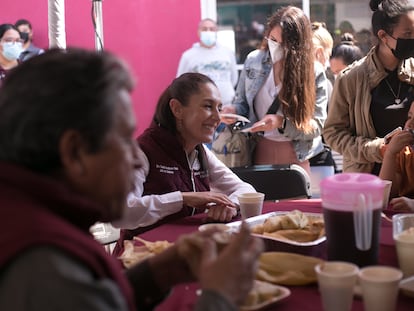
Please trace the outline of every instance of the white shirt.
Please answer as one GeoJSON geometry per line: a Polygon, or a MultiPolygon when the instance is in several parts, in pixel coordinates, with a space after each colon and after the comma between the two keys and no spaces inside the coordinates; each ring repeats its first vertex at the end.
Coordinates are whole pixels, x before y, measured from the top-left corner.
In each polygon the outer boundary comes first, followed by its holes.
{"type": "MultiPolygon", "coordinates": [[[[276,96],[277,96],[281,88],[280,84],[276,86],[275,85],[273,70],[272,68],[267,79],[262,87],[261,87],[254,100],[254,107],[258,119],[261,120],[267,113],[276,96]]],[[[277,128],[272,130],[264,132],[264,137],[271,140],[276,141],[290,141],[290,139],[279,132],[277,128]]],[[[276,114],[283,116],[282,108],[280,105],[276,114]]]]}
{"type": "Polygon", "coordinates": [[[186,72],[196,72],[204,74],[210,77],[216,84],[220,92],[223,105],[231,104],[235,95],[235,86],[238,80],[238,74],[235,55],[231,50],[223,46],[217,44],[213,47],[209,48],[203,47],[199,43],[195,43],[192,48],[188,49],[182,54],[177,71],[177,77],[186,72]]]}
{"type": "MultiPolygon", "coordinates": [[[[165,217],[180,211],[183,206],[183,198],[181,192],[177,191],[159,195],[150,195],[142,196],[144,187],[143,185],[149,172],[149,162],[146,156],[143,156],[143,166],[136,171],[136,179],[135,183],[136,189],[128,195],[127,206],[122,219],[111,223],[116,227],[127,229],[133,229],[148,226],[155,223],[165,217]]],[[[204,146],[207,157],[207,161],[209,174],[210,190],[213,192],[218,192],[227,195],[231,201],[238,205],[239,203],[237,198],[238,194],[249,192],[256,192],[253,186],[243,181],[218,159],[208,148],[204,146]]],[[[199,165],[197,158],[193,166],[199,165]]]]}

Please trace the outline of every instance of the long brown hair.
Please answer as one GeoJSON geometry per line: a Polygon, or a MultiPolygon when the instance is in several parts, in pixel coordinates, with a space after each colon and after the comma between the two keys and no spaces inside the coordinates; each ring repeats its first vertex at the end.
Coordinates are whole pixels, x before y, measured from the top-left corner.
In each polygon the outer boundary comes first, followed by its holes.
{"type": "Polygon", "coordinates": [[[266,36],[268,36],[271,30],[276,26],[280,26],[282,30],[282,45],[285,51],[285,56],[283,70],[281,78],[282,82],[282,87],[278,95],[283,110],[285,114],[296,127],[307,133],[312,132],[311,120],[315,111],[316,95],[314,64],[314,58],[311,25],[309,20],[302,10],[293,6],[288,6],[280,9],[273,14],[269,19],[267,25],[266,36]]]}

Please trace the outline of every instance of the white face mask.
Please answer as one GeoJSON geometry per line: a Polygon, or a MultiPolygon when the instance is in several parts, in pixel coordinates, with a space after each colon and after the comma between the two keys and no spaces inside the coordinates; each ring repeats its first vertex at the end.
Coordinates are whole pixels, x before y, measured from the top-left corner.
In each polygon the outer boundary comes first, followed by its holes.
{"type": "Polygon", "coordinates": [[[284,50],[281,44],[270,39],[267,39],[268,45],[273,64],[276,63],[282,59],[283,59],[284,55],[284,50]]]}
{"type": "Polygon", "coordinates": [[[4,42],[6,43],[2,43],[3,50],[2,53],[4,57],[10,61],[12,61],[18,59],[22,51],[23,51],[22,44],[22,43],[15,42],[17,43],[11,42],[4,42]]]}
{"type": "Polygon", "coordinates": [[[203,31],[201,32],[200,33],[200,40],[205,46],[210,47],[215,45],[216,43],[217,35],[216,37],[216,32],[212,31],[203,31]]]}

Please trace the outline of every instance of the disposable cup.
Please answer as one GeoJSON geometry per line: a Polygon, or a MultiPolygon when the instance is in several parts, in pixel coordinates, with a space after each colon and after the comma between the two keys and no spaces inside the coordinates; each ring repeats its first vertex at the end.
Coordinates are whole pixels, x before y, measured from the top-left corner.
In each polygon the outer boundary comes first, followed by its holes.
{"type": "Polygon", "coordinates": [[[241,215],[243,220],[250,217],[256,216],[261,214],[262,212],[264,197],[264,193],[261,193],[256,192],[252,193],[243,193],[239,195],[238,196],[239,203],[241,215]]]}
{"type": "Polygon", "coordinates": [[[393,237],[395,242],[399,266],[403,273],[405,278],[407,277],[414,276],[414,214],[397,214],[393,216],[393,237]]]}
{"type": "Polygon", "coordinates": [[[358,276],[359,269],[357,265],[350,263],[338,261],[331,261],[322,263],[316,266],[315,269],[317,276],[320,294],[321,294],[323,309],[325,311],[347,311],[351,310],[353,299],[354,289],[358,276]]]}
{"type": "Polygon", "coordinates": [[[365,311],[395,311],[399,288],[399,283],[403,275],[399,269],[387,266],[370,266],[361,269],[359,273],[359,281],[361,288],[363,300],[364,308],[365,311]]]}

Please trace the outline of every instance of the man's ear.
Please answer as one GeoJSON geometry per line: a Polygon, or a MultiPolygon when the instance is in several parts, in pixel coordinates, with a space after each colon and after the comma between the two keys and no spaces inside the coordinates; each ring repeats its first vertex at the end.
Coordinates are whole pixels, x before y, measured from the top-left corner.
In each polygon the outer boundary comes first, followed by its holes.
{"type": "Polygon", "coordinates": [[[172,112],[175,117],[176,118],[180,120],[181,118],[182,120],[182,104],[178,100],[173,98],[173,99],[170,100],[169,105],[172,112]]]}
{"type": "Polygon", "coordinates": [[[85,174],[87,169],[85,164],[84,157],[85,153],[86,155],[87,146],[83,138],[79,132],[74,130],[66,130],[62,135],[60,139],[59,146],[59,151],[62,164],[64,171],[73,176],[81,176],[85,174]]]}

